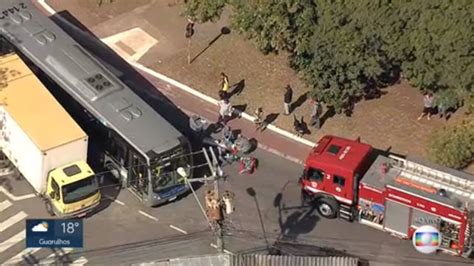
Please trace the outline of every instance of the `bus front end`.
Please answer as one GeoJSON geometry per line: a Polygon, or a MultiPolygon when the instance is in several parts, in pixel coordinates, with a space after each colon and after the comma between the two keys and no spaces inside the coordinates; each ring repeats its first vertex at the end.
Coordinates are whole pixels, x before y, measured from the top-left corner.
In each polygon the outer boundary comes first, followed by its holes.
{"type": "Polygon", "coordinates": [[[192,167],[193,163],[193,159],[191,151],[191,147],[188,141],[182,141],[184,142],[170,152],[151,158],[150,162],[151,188],[152,192],[148,200],[150,206],[156,206],[176,199],[189,191],[189,187],[186,181],[186,178],[191,178],[193,171],[192,167]]]}

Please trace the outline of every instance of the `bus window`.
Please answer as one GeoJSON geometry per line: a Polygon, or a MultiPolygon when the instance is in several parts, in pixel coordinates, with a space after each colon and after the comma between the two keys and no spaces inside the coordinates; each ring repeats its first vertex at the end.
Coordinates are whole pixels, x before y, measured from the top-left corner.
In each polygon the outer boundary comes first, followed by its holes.
{"type": "Polygon", "coordinates": [[[131,185],[141,193],[147,194],[148,190],[148,181],[147,166],[146,161],[132,152],[131,154],[130,183],[131,185]]]}
{"type": "Polygon", "coordinates": [[[164,188],[180,184],[184,184],[184,178],[178,174],[176,170],[180,167],[189,168],[191,161],[190,155],[187,155],[185,149],[180,148],[180,151],[174,153],[173,157],[162,161],[158,159],[154,162],[152,162],[151,168],[152,172],[153,184],[153,190],[156,192],[164,188]]]}
{"type": "Polygon", "coordinates": [[[129,167],[129,162],[127,158],[127,148],[125,144],[115,133],[111,132],[109,134],[109,143],[108,148],[109,146],[108,152],[113,158],[119,162],[121,166],[125,167],[129,167]]]}

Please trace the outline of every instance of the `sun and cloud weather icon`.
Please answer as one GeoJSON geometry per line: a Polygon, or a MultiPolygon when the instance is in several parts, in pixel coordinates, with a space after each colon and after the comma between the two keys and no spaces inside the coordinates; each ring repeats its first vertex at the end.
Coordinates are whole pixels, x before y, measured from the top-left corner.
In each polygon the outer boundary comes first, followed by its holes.
{"type": "Polygon", "coordinates": [[[31,231],[34,232],[47,232],[48,230],[48,223],[44,221],[32,227],[31,231]]]}

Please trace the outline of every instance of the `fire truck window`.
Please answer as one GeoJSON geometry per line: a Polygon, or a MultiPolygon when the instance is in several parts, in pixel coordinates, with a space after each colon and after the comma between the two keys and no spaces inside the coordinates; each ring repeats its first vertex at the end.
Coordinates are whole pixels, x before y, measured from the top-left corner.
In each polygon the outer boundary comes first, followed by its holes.
{"type": "Polygon", "coordinates": [[[309,180],[312,181],[323,181],[323,178],[325,174],[322,170],[310,168],[308,169],[308,173],[307,175],[309,180]]]}
{"type": "Polygon", "coordinates": [[[340,176],[334,175],[333,179],[333,183],[338,185],[342,187],[344,187],[345,183],[345,178],[340,176]]]}

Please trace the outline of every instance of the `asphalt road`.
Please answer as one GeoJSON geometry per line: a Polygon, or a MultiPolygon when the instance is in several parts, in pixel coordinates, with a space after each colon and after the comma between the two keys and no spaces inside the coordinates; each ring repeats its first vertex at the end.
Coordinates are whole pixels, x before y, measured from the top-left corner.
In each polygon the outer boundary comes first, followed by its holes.
{"type": "MultiPolygon", "coordinates": [[[[238,175],[236,165],[227,166],[225,170],[229,177],[220,183],[221,190],[230,190],[235,193],[235,212],[227,217],[225,228],[226,237],[225,246],[228,251],[235,252],[262,248],[266,246],[264,236],[266,235],[271,246],[276,238],[288,243],[308,244],[306,251],[302,248],[286,252],[292,254],[296,251],[300,254],[309,253],[317,246],[332,248],[369,260],[373,263],[385,263],[409,265],[468,265],[467,261],[447,255],[423,255],[416,252],[409,241],[400,240],[385,233],[360,224],[336,220],[321,219],[316,213],[299,207],[299,191],[295,182],[302,167],[258,149],[254,154],[259,160],[259,170],[253,175],[238,175]],[[274,206],[274,199],[278,193],[282,193],[282,204],[279,208],[274,206]],[[246,192],[251,186],[256,193],[258,208],[255,199],[246,192]],[[265,234],[260,223],[259,210],[263,221],[265,234]]],[[[126,190],[121,190],[114,201],[103,199],[103,210],[89,218],[85,219],[85,250],[73,250],[67,259],[73,261],[83,257],[91,264],[134,263],[163,258],[216,252],[210,245],[213,241],[206,222],[192,194],[182,199],[158,208],[145,208],[126,190]]],[[[42,202],[36,198],[14,201],[0,193],[0,201],[9,200],[13,205],[0,213],[1,222],[21,211],[27,214],[27,218],[48,218],[42,202]]],[[[20,221],[3,230],[0,234],[1,248],[6,240],[24,229],[24,222],[20,221]]],[[[19,196],[32,193],[26,181],[11,181],[12,194],[19,196]]],[[[0,262],[4,262],[24,249],[23,240],[0,253],[0,262]]],[[[48,261],[51,250],[41,250],[33,255],[37,261],[48,261]]],[[[202,201],[206,186],[197,189],[197,194],[202,201]]],[[[109,190],[105,196],[114,197],[114,192],[109,190]]]]}

